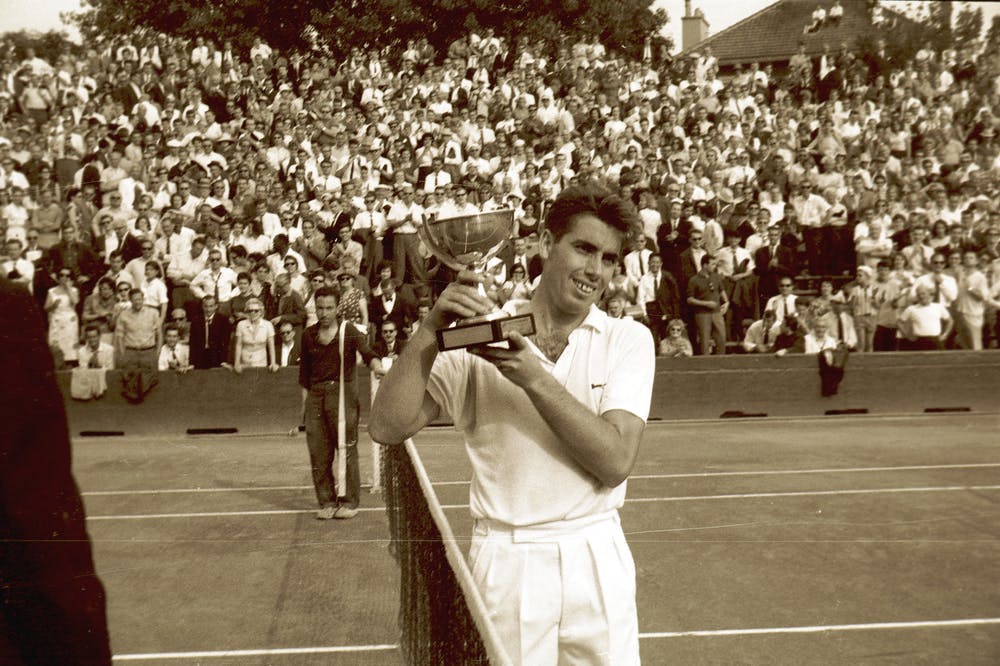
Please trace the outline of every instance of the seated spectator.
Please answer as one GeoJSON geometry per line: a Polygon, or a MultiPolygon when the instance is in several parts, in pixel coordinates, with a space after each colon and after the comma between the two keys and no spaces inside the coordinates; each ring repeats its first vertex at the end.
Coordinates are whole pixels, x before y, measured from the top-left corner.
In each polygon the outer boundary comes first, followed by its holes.
{"type": "Polygon", "coordinates": [[[782,327],[778,324],[773,310],[766,310],[761,319],[754,322],[748,327],[742,343],[743,350],[748,353],[769,353],[775,350],[775,343],[782,327]]]}
{"type": "Polygon", "coordinates": [[[826,351],[832,351],[838,348],[838,341],[829,333],[826,320],[823,318],[816,318],[809,330],[805,335],[803,341],[805,354],[817,354],[826,351]]]}
{"type": "Polygon", "coordinates": [[[174,308],[171,312],[166,325],[173,325],[177,327],[180,336],[179,340],[186,345],[189,345],[190,327],[190,323],[188,319],[186,311],[182,308],[174,308]]]}
{"type": "MultiPolygon", "coordinates": [[[[273,323],[264,318],[264,303],[258,299],[249,299],[246,305],[247,319],[241,321],[236,325],[234,337],[235,348],[233,369],[238,375],[245,368],[261,367],[276,371],[279,366],[277,359],[275,347],[275,332],[273,323]]],[[[290,326],[290,321],[284,323],[290,326]]]]}
{"type": "Polygon", "coordinates": [[[158,368],[161,372],[170,370],[185,373],[193,367],[190,363],[190,353],[189,346],[181,341],[181,330],[176,324],[166,324],[164,331],[164,342],[160,348],[158,359],[158,368]]]}
{"type": "Polygon", "coordinates": [[[693,349],[690,341],[687,336],[687,330],[682,320],[677,318],[670,320],[666,327],[666,334],[660,341],[658,347],[658,355],[670,358],[683,357],[689,357],[693,355],[693,349]]]}
{"type": "Polygon", "coordinates": [[[511,279],[504,283],[500,290],[500,300],[501,304],[505,303],[512,300],[530,300],[533,292],[532,286],[528,279],[526,270],[521,264],[514,264],[511,269],[511,279]]]}
{"type": "Polygon", "coordinates": [[[296,337],[296,331],[294,326],[290,322],[282,321],[279,325],[279,336],[275,343],[275,349],[278,365],[281,367],[298,366],[300,361],[301,351],[300,344],[296,337]]]}
{"type": "Polygon", "coordinates": [[[625,299],[619,294],[615,294],[606,299],[605,306],[606,311],[609,317],[618,319],[627,318],[632,318],[627,312],[625,299]]]}
{"type": "Polygon", "coordinates": [[[947,307],[939,301],[935,301],[932,287],[918,284],[915,288],[917,301],[904,309],[898,320],[898,324],[902,338],[900,344],[900,351],[933,351],[943,349],[943,345],[952,331],[954,323],[947,307]]]}
{"type": "Polygon", "coordinates": [[[112,370],[115,366],[115,350],[112,345],[102,340],[99,326],[95,324],[89,324],[84,327],[84,344],[77,353],[78,367],[84,368],[112,370]]]}
{"type": "Polygon", "coordinates": [[[793,315],[788,315],[781,323],[774,345],[774,351],[776,356],[783,356],[789,353],[804,353],[805,349],[805,327],[801,325],[799,319],[793,315]]]}
{"type": "Polygon", "coordinates": [[[296,328],[297,334],[300,333],[306,321],[306,312],[303,300],[299,293],[291,288],[290,276],[286,273],[280,273],[274,277],[273,296],[275,305],[274,316],[270,319],[272,326],[276,326],[283,320],[290,322],[296,328]]]}
{"type": "Polygon", "coordinates": [[[35,267],[32,262],[23,257],[21,241],[15,237],[7,238],[4,254],[0,258],[0,274],[10,280],[30,291],[32,289],[35,267]]]}
{"type": "Polygon", "coordinates": [[[783,321],[789,316],[794,316],[798,314],[798,297],[793,291],[794,283],[791,277],[782,277],[778,285],[781,293],[768,299],[765,305],[765,310],[772,310],[775,314],[777,321],[783,321]]]}

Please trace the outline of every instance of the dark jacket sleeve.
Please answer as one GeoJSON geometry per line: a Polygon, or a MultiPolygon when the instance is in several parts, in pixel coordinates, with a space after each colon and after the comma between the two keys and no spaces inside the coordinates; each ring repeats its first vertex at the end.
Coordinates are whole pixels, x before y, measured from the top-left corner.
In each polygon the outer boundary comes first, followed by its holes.
{"type": "Polygon", "coordinates": [[[0,664],[110,664],[104,589],[95,571],[81,497],[71,472],[71,451],[63,398],[56,382],[52,357],[47,346],[41,313],[28,292],[4,279],[0,281],[0,367],[4,368],[4,381],[0,383],[0,401],[5,411],[4,433],[0,440],[0,664]]]}

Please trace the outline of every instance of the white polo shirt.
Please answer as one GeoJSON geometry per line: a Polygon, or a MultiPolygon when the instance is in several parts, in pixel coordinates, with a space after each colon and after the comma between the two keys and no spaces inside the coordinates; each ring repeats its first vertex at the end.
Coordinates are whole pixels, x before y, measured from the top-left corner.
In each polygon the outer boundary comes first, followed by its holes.
{"type": "MultiPolygon", "coordinates": [[[[626,482],[609,489],[573,460],[565,446],[541,416],[525,392],[508,380],[492,365],[462,349],[437,354],[427,389],[444,414],[451,416],[456,429],[465,433],[467,452],[473,465],[470,499],[471,516],[476,519],[488,518],[519,527],[589,516],[621,507],[626,496],[626,482]]],[[[584,322],[569,335],[568,345],[554,365],[529,341],[544,368],[595,415],[614,410],[625,410],[644,420],[648,418],[655,367],[654,345],[648,328],[631,319],[613,319],[593,305],[584,322]]]]}

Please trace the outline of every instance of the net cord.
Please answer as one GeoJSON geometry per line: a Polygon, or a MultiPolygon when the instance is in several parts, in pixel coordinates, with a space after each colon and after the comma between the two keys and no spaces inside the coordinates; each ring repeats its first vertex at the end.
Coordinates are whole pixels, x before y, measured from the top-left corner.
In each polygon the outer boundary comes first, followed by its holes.
{"type": "Polygon", "coordinates": [[[491,666],[512,666],[512,662],[507,655],[494,624],[489,619],[489,613],[474,581],[471,572],[459,547],[428,475],[422,463],[413,440],[407,439],[404,446],[415,472],[422,491],[427,499],[427,507],[441,535],[447,558],[468,604],[474,621],[482,637],[491,666]]]}

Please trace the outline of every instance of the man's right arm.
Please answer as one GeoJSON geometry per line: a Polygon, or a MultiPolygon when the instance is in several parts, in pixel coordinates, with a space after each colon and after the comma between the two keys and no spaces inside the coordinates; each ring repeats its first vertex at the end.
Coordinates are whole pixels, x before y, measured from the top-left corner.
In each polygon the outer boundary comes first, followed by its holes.
{"type": "Polygon", "coordinates": [[[466,283],[453,283],[439,296],[434,306],[418,330],[407,343],[387,375],[382,380],[371,411],[369,430],[374,441],[389,444],[400,443],[417,432],[437,417],[440,408],[427,391],[432,368],[438,353],[436,338],[436,331],[445,327],[457,318],[485,314],[493,310],[493,302],[480,295],[476,287],[468,283],[474,279],[473,274],[465,272],[458,277],[466,283]]]}

